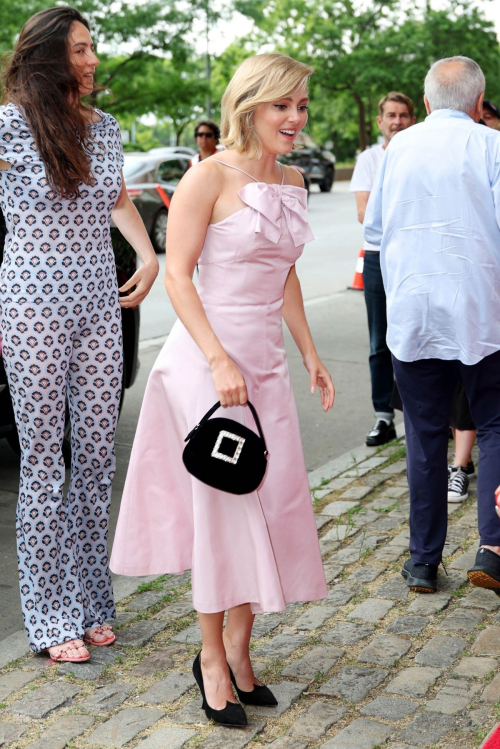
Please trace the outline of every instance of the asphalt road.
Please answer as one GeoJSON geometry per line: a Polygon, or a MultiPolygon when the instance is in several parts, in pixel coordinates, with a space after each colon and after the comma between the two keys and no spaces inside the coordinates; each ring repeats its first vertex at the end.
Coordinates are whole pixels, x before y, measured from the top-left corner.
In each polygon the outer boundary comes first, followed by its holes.
{"type": "MultiPolygon", "coordinates": [[[[302,286],[309,323],[320,355],[332,374],[337,390],[334,410],[325,415],[321,410],[319,398],[309,393],[308,375],[290,336],[285,332],[291,375],[297,401],[307,468],[312,470],[362,443],[373,419],[370,397],[366,316],[362,292],[346,290],[352,279],[363,231],[356,220],[354,197],[347,192],[347,183],[338,183],[330,194],[312,193],[309,202],[309,215],[316,242],[307,245],[297,267],[302,286]]],[[[110,528],[110,542],[113,537],[130,452],[147,377],[157,355],[175,320],[175,315],[164,289],[161,272],[150,295],[141,308],[141,367],[136,383],[126,394],[116,438],[117,458],[117,472],[114,484],[110,528]]],[[[18,460],[5,441],[0,439],[0,640],[23,627],[17,580],[15,538],[15,508],[17,496],[19,468],[18,460]]]]}

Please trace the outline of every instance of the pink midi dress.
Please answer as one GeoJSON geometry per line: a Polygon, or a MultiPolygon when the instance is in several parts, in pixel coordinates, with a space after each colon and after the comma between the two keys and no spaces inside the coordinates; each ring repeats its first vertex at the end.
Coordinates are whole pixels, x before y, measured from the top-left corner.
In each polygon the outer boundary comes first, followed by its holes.
{"type": "MultiPolygon", "coordinates": [[[[254,613],[281,611],[288,602],[317,600],[326,596],[327,591],[302,447],[298,418],[289,373],[282,329],[283,292],[289,271],[302,253],[304,243],[314,238],[307,222],[307,191],[291,185],[263,183],[253,179],[237,193],[246,206],[218,223],[210,224],[199,260],[198,292],[210,323],[224,348],[244,376],[249,397],[259,414],[269,453],[267,472],[259,489],[251,494],[237,496],[211,488],[190,475],[181,460],[185,437],[211,406],[218,400],[208,362],[181,322],[177,320],[149,376],[130,461],[110,563],[113,572],[130,576],[185,572],[192,569],[193,608],[202,613],[214,613],[249,602],[254,613]]],[[[249,407],[232,407],[216,413],[256,429],[249,407]]]]}

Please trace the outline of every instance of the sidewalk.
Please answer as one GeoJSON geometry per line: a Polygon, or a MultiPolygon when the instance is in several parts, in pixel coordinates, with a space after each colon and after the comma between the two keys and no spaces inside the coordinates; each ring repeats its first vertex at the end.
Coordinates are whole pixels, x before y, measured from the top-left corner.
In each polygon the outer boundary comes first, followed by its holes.
{"type": "Polygon", "coordinates": [[[450,523],[445,551],[448,577],[440,570],[437,595],[411,594],[399,572],[408,551],[408,487],[405,475],[404,440],[385,449],[359,448],[309,474],[330,595],[322,603],[290,604],[284,613],[256,616],[252,655],[258,676],[271,687],[279,700],[278,708],[246,708],[250,726],[244,730],[220,728],[206,721],[191,671],[192,660],[199,648],[200,636],[189,592],[189,575],[159,578],[146,583],[119,604],[117,643],[111,648],[93,648],[90,664],[49,665],[47,657],[25,656],[0,671],[0,746],[38,749],[122,747],[148,749],[241,749],[251,742],[255,749],[271,744],[272,749],[376,749],[415,749],[419,748],[476,749],[499,720],[500,676],[496,674],[500,652],[500,600],[490,591],[474,588],[467,582],[466,570],[474,560],[477,544],[475,479],[471,480],[470,497],[463,505],[449,505],[450,523]]]}

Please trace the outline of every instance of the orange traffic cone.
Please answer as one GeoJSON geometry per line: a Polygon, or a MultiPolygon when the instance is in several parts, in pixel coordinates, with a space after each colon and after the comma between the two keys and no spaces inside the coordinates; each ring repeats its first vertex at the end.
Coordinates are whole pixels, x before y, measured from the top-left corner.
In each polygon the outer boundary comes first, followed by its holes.
{"type": "Polygon", "coordinates": [[[365,252],[364,249],[360,249],[358,257],[356,264],[354,276],[352,285],[347,288],[354,290],[364,290],[363,278],[363,274],[364,256],[365,252]]]}

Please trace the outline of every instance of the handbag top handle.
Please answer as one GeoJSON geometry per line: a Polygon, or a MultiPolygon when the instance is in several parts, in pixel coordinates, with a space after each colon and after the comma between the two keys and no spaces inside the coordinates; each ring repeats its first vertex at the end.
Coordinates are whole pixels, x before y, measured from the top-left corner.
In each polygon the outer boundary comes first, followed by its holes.
{"type": "MultiPolygon", "coordinates": [[[[198,424],[192,429],[185,439],[187,443],[195,434],[197,430],[207,422],[210,418],[221,406],[220,402],[217,402],[202,418],[198,424]]],[[[258,415],[256,410],[252,403],[248,400],[246,405],[248,405],[251,411],[258,430],[259,435],[264,445],[264,451],[267,456],[267,448],[265,440],[258,415]]]]}

